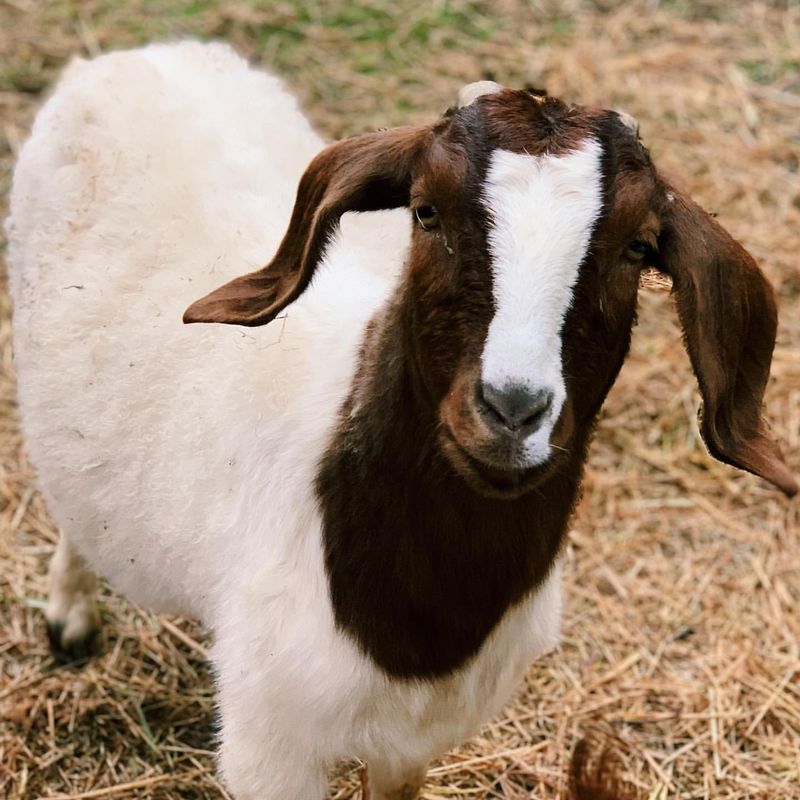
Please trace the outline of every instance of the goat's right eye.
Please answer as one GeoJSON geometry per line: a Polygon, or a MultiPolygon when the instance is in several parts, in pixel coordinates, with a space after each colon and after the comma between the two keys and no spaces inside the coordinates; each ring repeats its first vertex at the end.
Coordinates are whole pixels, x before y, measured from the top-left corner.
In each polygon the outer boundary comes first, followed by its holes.
{"type": "Polygon", "coordinates": [[[432,205],[423,205],[415,208],[415,214],[416,218],[423,230],[430,230],[438,226],[439,222],[439,213],[436,207],[432,205]]]}
{"type": "Polygon", "coordinates": [[[630,260],[635,263],[640,263],[644,261],[646,256],[650,254],[653,249],[647,241],[637,240],[630,241],[627,247],[627,255],[630,260]]]}

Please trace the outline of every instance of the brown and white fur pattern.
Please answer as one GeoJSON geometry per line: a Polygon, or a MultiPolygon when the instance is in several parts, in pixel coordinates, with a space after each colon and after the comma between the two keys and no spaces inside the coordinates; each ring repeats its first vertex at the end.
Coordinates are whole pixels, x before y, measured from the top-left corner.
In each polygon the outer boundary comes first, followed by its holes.
{"type": "Polygon", "coordinates": [[[558,558],[595,417],[628,349],[640,269],[646,261],[672,275],[686,340],[705,400],[702,430],[713,454],[793,492],[796,486],[760,419],[777,315],[770,288],[748,254],[697,206],[664,183],[624,117],[483,83],[462,93],[462,105],[431,125],[368,134],[324,148],[284,88],[218,45],[183,44],[112,55],[73,66],[39,117],[16,169],[8,233],[20,405],[28,446],[53,516],[66,533],[53,564],[49,622],[58,646],[78,647],[96,625],[90,567],[134,600],[155,609],[194,614],[212,630],[222,726],[219,766],[236,800],[311,800],[323,797],[326,767],[341,756],[367,760],[373,800],[415,797],[429,760],[469,736],[505,702],[528,663],[557,642],[561,601],[558,558]],[[208,291],[186,311],[185,321],[267,327],[181,326],[182,308],[208,291]],[[273,252],[269,266],[214,288],[273,252]]]}

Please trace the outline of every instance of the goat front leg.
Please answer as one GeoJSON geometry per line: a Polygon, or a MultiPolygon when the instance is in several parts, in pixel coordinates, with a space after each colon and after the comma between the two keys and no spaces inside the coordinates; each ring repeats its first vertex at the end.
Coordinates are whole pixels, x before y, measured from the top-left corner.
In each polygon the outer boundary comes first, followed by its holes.
{"type": "Polygon", "coordinates": [[[424,782],[427,771],[427,765],[393,764],[389,762],[371,761],[368,766],[368,770],[362,774],[363,793],[365,800],[415,800],[424,782]]]}
{"type": "Polygon", "coordinates": [[[48,601],[45,612],[50,643],[55,654],[63,659],[82,660],[88,657],[100,628],[100,619],[95,600],[98,579],[70,544],[66,535],[62,530],[59,542],[50,563],[48,576],[49,584],[48,601]]]}
{"type": "MultiPolygon", "coordinates": [[[[326,788],[326,763],[314,752],[313,733],[318,728],[313,718],[305,717],[300,708],[290,721],[281,709],[279,678],[266,675],[264,682],[260,678],[260,669],[263,665],[229,651],[230,660],[223,663],[215,659],[218,681],[221,724],[218,764],[224,782],[234,800],[324,800],[326,788]]],[[[225,652],[227,643],[220,638],[215,648],[216,653],[225,652]]]]}
{"type": "Polygon", "coordinates": [[[257,727],[253,727],[248,719],[242,727],[237,719],[232,719],[223,703],[221,707],[223,720],[219,764],[224,783],[235,800],[323,800],[326,788],[326,772],[324,764],[318,762],[305,750],[294,742],[290,731],[285,737],[271,733],[264,737],[257,727]]]}

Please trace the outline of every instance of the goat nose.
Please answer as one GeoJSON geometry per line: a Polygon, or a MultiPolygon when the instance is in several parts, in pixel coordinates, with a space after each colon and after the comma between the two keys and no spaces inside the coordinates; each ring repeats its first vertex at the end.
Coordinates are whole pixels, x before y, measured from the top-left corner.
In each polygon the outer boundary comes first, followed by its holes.
{"type": "Polygon", "coordinates": [[[552,405],[554,395],[550,389],[540,389],[532,391],[524,385],[516,384],[507,385],[501,390],[489,384],[478,381],[477,388],[478,405],[484,416],[495,427],[502,427],[521,437],[529,435],[539,429],[552,405]]]}

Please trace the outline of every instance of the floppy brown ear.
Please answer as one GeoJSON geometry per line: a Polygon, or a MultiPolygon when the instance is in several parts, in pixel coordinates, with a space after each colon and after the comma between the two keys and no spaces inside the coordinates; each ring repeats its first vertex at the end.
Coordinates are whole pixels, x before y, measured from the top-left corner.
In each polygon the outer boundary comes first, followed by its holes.
{"type": "Polygon", "coordinates": [[[767,383],[777,327],[777,310],[772,288],[750,255],[711,217],[690,199],[667,186],[667,201],[659,244],[661,268],[672,276],[674,294],[687,348],[702,393],[701,433],[712,455],[719,460],[755,474],[769,481],[790,497],[797,492],[798,486],[785,463],[778,444],[770,438],[761,414],[764,391],[767,383]]]}
{"type": "Polygon", "coordinates": [[[234,279],[192,304],[183,315],[184,323],[215,322],[252,326],[267,324],[306,289],[342,214],[348,211],[370,211],[408,205],[412,165],[430,129],[426,127],[406,127],[359,136],[328,146],[312,161],[301,179],[288,229],[273,259],[264,268],[234,279]]]}

